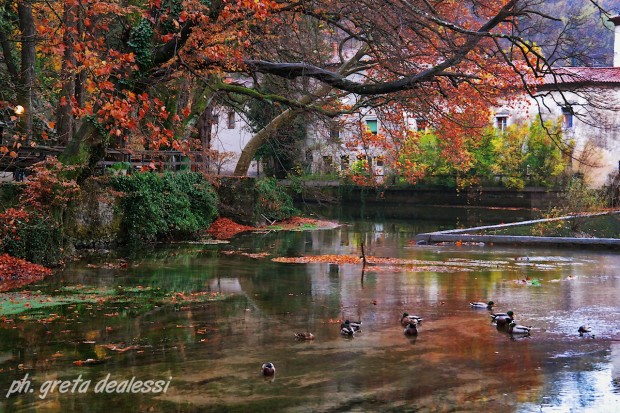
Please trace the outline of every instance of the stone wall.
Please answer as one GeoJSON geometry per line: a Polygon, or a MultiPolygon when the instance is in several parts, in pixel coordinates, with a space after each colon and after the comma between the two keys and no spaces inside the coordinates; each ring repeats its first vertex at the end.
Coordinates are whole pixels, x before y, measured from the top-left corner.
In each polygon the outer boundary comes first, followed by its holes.
{"type": "Polygon", "coordinates": [[[71,241],[72,241],[76,248],[90,248],[101,249],[116,245],[118,239],[120,235],[121,212],[115,207],[118,199],[115,193],[108,187],[104,187],[94,181],[90,180],[83,184],[80,199],[75,203],[77,205],[71,214],[70,225],[67,232],[71,241]]]}
{"type": "Polygon", "coordinates": [[[487,188],[479,190],[458,190],[451,188],[427,187],[429,188],[415,187],[368,188],[352,186],[314,186],[305,188],[301,196],[305,202],[310,202],[314,199],[332,199],[342,204],[358,204],[362,202],[368,204],[399,205],[433,205],[487,207],[526,208],[544,209],[557,204],[560,191],[544,188],[529,188],[519,191],[502,188],[487,188]]]}

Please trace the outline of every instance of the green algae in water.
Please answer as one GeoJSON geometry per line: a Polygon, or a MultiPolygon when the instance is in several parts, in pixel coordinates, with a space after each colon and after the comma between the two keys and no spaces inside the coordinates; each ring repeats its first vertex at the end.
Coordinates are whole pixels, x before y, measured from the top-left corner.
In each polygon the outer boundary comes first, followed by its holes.
{"type": "Polygon", "coordinates": [[[98,296],[52,296],[44,294],[35,294],[20,292],[15,293],[5,293],[0,296],[0,315],[9,316],[29,312],[35,312],[38,310],[72,304],[91,303],[95,303],[102,297],[98,296]]]}
{"type": "Polygon", "coordinates": [[[164,291],[158,288],[146,287],[129,287],[119,286],[115,288],[104,288],[86,285],[62,286],[52,293],[46,293],[39,291],[32,292],[27,290],[0,294],[0,316],[11,316],[21,314],[31,315],[35,318],[39,316],[46,317],[50,314],[42,314],[39,310],[75,304],[103,304],[104,302],[119,303],[133,302],[145,312],[157,305],[184,305],[194,303],[202,303],[217,300],[224,298],[222,294],[211,292],[188,292],[164,291]]]}

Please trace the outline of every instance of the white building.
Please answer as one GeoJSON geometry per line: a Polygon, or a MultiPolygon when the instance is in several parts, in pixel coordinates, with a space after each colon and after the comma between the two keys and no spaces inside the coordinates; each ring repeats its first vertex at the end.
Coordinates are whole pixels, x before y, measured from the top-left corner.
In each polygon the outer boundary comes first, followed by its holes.
{"type": "MultiPolygon", "coordinates": [[[[609,19],[615,24],[614,67],[574,67],[557,69],[557,76],[547,76],[539,87],[535,99],[524,97],[522,102],[494,110],[492,121],[497,128],[503,129],[512,124],[532,121],[539,113],[544,120],[563,119],[563,139],[573,147],[573,171],[585,173],[591,185],[598,186],[605,184],[610,174],[618,173],[620,166],[620,15],[609,19]]],[[[421,130],[428,126],[423,118],[404,114],[405,127],[392,128],[384,123],[372,108],[337,120],[322,119],[308,125],[304,164],[307,172],[322,174],[334,174],[351,167],[360,160],[367,162],[379,183],[384,175],[383,152],[371,144],[361,143],[354,147],[349,143],[365,133],[388,136],[392,133],[403,133],[406,129],[421,130]]],[[[220,108],[211,139],[211,149],[227,154],[225,162],[217,168],[220,174],[231,174],[245,144],[251,137],[251,129],[240,115],[225,108],[220,108]]],[[[342,100],[344,104],[352,104],[356,97],[350,94],[342,100]]],[[[248,175],[256,175],[260,167],[254,163],[248,175]]]]}

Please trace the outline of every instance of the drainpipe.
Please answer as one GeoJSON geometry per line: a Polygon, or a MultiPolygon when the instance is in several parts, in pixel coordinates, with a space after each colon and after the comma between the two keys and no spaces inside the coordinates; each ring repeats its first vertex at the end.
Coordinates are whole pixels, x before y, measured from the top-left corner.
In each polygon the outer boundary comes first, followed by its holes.
{"type": "Polygon", "coordinates": [[[613,67],[620,67],[620,15],[616,15],[608,19],[615,25],[614,36],[614,50],[613,67]]]}

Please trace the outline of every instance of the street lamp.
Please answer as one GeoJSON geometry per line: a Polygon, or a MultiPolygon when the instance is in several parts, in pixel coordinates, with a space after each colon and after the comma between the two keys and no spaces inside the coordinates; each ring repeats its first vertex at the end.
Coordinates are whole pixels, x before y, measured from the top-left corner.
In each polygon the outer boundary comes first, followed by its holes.
{"type": "Polygon", "coordinates": [[[5,121],[1,119],[5,116],[0,116],[0,145],[3,144],[3,136],[5,127],[14,127],[18,123],[18,119],[14,118],[14,116],[8,114],[12,111],[14,115],[20,116],[25,113],[25,108],[21,105],[17,105],[13,107],[8,106],[2,110],[10,119],[5,121]]]}

